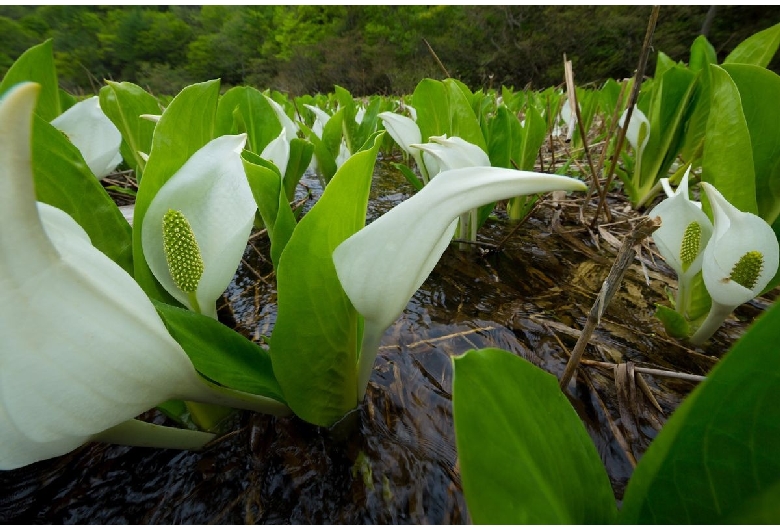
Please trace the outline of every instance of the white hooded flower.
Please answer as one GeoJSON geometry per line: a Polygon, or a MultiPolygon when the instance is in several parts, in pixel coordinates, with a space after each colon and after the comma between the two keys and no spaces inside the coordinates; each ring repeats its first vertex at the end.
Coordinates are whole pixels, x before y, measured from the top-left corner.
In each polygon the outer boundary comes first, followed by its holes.
{"type": "Polygon", "coordinates": [[[714,230],[712,238],[704,251],[702,266],[703,280],[712,300],[712,307],[705,321],[690,340],[695,344],[700,344],[710,337],[735,308],[759,295],[777,272],[780,253],[778,242],[773,230],[763,219],[751,213],[740,211],[728,202],[715,187],[708,183],[701,183],[712,205],[714,220],[714,230]]]}
{"type": "Polygon", "coordinates": [[[246,141],[246,134],[217,137],[195,153],[163,186],[154,197],[143,219],[142,236],[143,251],[150,269],[162,286],[175,298],[189,308],[216,319],[216,301],[226,289],[233,277],[245,250],[257,207],[247,181],[240,155],[246,141]],[[203,267],[195,292],[186,292],[180,287],[171,272],[165,250],[163,220],[168,211],[180,212],[190,226],[198,247],[203,267]]]}
{"type": "Polygon", "coordinates": [[[334,250],[333,257],[339,280],[355,308],[365,319],[362,345],[359,360],[358,393],[363,396],[372,370],[381,336],[401,313],[412,296],[431,272],[450,242],[459,216],[465,212],[491,202],[518,195],[541,193],[554,190],[582,190],[586,188],[582,182],[568,177],[489,167],[471,167],[444,171],[414,195],[344,241],[334,250]]]}
{"type": "MultiPolygon", "coordinates": [[[[133,420],[137,415],[169,399],[182,399],[235,406],[240,401],[215,390],[198,375],[186,354],[166,329],[155,308],[136,282],[117,264],[93,247],[86,232],[65,212],[35,200],[30,147],[32,116],[39,88],[35,83],[19,84],[0,100],[0,212],[0,419],[0,469],[12,469],[69,452],[90,439],[164,447],[199,447],[213,437],[208,434],[154,426],[133,420]]],[[[259,410],[273,400],[255,396],[263,405],[248,403],[244,408],[259,410]]]]}
{"type": "Polygon", "coordinates": [[[94,96],[75,104],[50,123],[64,133],[79,150],[93,174],[100,180],[115,170],[122,160],[120,149],[122,138],[121,133],[101,109],[98,96],[94,96]]]}

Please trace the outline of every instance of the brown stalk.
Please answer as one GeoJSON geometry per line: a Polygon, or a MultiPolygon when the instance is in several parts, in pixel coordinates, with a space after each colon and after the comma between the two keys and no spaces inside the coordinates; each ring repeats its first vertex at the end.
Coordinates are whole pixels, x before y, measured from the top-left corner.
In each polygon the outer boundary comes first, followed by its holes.
{"type": "Polygon", "coordinates": [[[575,114],[579,131],[580,132],[584,150],[589,166],[591,173],[591,181],[601,196],[603,195],[601,187],[592,160],[588,144],[586,132],[583,125],[579,106],[576,93],[576,86],[574,82],[574,75],[571,61],[567,60],[566,54],[564,54],[564,60],[565,80],[567,88],[567,94],[572,110],[575,114]]]}
{"type": "MultiPolygon", "coordinates": [[[[614,152],[604,189],[608,189],[613,178],[618,159],[624,143],[626,130],[632,116],[633,110],[637,100],[648,59],[651,45],[652,38],[657,22],[660,6],[653,6],[641,52],[634,82],[628,104],[625,122],[626,127],[620,127],[614,152]]],[[[591,225],[595,229],[601,208],[606,206],[606,193],[599,200],[591,225]]]]}
{"type": "Polygon", "coordinates": [[[660,218],[652,219],[645,216],[638,219],[632,230],[625,238],[609,273],[603,284],[598,296],[588,315],[585,325],[568,361],[560,381],[560,388],[565,389],[568,385],[578,365],[592,334],[614,295],[617,291],[628,268],[633,261],[636,254],[634,246],[648,236],[660,226],[660,218]]]}
{"type": "Polygon", "coordinates": [[[432,55],[444,73],[446,78],[452,78],[448,71],[439,58],[427,40],[428,39],[422,38],[423,42],[425,43],[429,50],[432,55]]]}

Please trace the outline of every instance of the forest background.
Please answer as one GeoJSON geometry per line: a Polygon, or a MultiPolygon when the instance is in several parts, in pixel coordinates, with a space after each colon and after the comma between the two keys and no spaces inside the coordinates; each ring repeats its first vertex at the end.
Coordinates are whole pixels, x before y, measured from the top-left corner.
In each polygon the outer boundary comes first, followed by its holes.
{"type": "MultiPolygon", "coordinates": [[[[633,75],[651,10],[651,6],[370,6],[291,5],[285,6],[45,6],[0,6],[0,78],[16,58],[29,47],[52,37],[61,86],[72,93],[95,94],[105,79],[133,82],[158,95],[174,95],[188,84],[221,77],[223,89],[242,83],[282,91],[292,96],[331,92],[337,83],[356,96],[410,94],[423,77],[456,77],[472,88],[527,87],[543,89],[563,82],[563,53],[572,61],[578,86],[633,75]]],[[[706,34],[721,60],[745,38],[780,21],[780,6],[662,6],[654,38],[654,51],[662,51],[677,61],[687,61],[690,45],[698,34],[706,34]]],[[[768,68],[780,73],[780,60],[777,56],[768,68]]],[[[652,72],[657,54],[652,54],[648,72],[652,72]]]]}

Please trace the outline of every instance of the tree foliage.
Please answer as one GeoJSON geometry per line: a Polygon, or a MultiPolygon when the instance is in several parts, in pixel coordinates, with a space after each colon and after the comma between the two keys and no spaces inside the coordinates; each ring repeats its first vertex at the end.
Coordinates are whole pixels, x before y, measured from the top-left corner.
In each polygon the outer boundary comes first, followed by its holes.
{"type": "MultiPolygon", "coordinates": [[[[410,93],[422,77],[456,77],[473,88],[506,86],[543,88],[563,82],[563,54],[573,61],[578,84],[631,76],[636,65],[651,7],[647,6],[459,6],[380,5],[192,6],[44,6],[0,6],[0,75],[27,47],[52,37],[62,86],[74,92],[95,92],[105,79],[138,83],[155,93],[170,94],[195,81],[221,77],[223,85],[252,84],[298,95],[330,91],[337,83],[355,95],[410,93]]],[[[690,43],[704,29],[721,60],[744,38],[780,20],[780,6],[663,6],[655,32],[653,62],[659,50],[676,61],[687,61],[690,43]]],[[[776,59],[769,68],[780,72],[780,61],[776,59]]]]}

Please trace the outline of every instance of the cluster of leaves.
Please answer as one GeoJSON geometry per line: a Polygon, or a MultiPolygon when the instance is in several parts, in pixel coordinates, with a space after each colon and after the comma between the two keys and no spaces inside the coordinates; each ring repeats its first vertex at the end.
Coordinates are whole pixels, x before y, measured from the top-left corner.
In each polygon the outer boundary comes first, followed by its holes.
{"type": "MultiPolygon", "coordinates": [[[[536,88],[558,84],[562,78],[561,52],[573,59],[580,81],[588,82],[630,76],[637,60],[633,51],[641,45],[650,6],[616,6],[50,6],[5,6],[0,9],[0,74],[28,47],[47,38],[55,39],[57,61],[63,85],[71,91],[97,90],[103,78],[134,82],[158,94],[174,95],[184,86],[204,79],[220,77],[224,86],[246,83],[274,87],[297,95],[329,91],[336,83],[359,95],[378,93],[408,94],[422,77],[442,77],[442,70],[428,49],[427,40],[451,75],[472,87],[524,86],[531,82],[536,88]]],[[[677,61],[684,58],[691,39],[702,30],[714,44],[720,61],[742,40],[780,16],[778,8],[770,6],[663,6],[654,43],[677,61]]]]}

